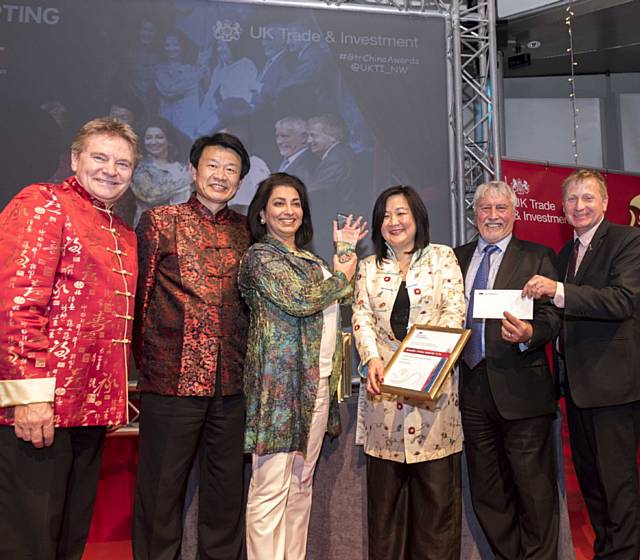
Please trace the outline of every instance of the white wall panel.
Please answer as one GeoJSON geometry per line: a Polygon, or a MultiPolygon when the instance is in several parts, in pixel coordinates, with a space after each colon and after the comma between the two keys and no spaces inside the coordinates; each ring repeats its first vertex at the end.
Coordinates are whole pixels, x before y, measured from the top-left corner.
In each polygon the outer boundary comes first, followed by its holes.
{"type": "MultiPolygon", "coordinates": [[[[506,98],[505,105],[506,156],[512,158],[574,165],[574,153],[572,144],[573,132],[572,110],[570,100],[566,98],[506,98]]],[[[578,141],[579,165],[601,167],[603,163],[601,122],[600,113],[600,100],[596,98],[579,98],[577,102],[579,113],[578,141]]]]}

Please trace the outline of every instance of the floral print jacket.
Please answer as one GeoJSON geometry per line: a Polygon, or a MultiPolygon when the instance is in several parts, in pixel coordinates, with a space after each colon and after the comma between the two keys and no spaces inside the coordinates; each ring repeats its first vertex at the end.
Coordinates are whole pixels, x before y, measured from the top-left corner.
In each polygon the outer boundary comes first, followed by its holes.
{"type": "MultiPolygon", "coordinates": [[[[245,439],[245,451],[261,455],[279,452],[306,451],[313,408],[317,393],[319,377],[319,356],[323,325],[323,309],[332,303],[351,295],[352,288],[343,273],[336,273],[324,281],[321,266],[329,268],[320,258],[305,250],[292,251],[273,237],[266,236],[264,240],[251,246],[243,258],[239,273],[239,288],[250,309],[249,341],[244,370],[244,387],[247,411],[245,439]]],[[[333,436],[341,432],[336,392],[341,364],[341,346],[337,340],[330,383],[331,401],[327,432],[333,436]]]]}
{"type": "MultiPolygon", "coordinates": [[[[379,458],[408,463],[439,459],[461,450],[463,441],[458,398],[458,374],[456,369],[443,386],[436,406],[432,409],[409,399],[384,393],[380,396],[372,397],[367,393],[364,408],[364,437],[365,453],[379,458]]],[[[405,279],[410,301],[409,329],[414,323],[462,329],[465,316],[465,305],[462,273],[452,249],[443,245],[431,244],[414,254],[405,279]]],[[[361,363],[365,364],[372,358],[377,357],[388,363],[401,342],[395,338],[390,323],[391,312],[402,280],[396,259],[390,249],[390,257],[377,267],[375,256],[368,257],[361,262],[357,273],[352,318],[354,336],[361,363]]]]}

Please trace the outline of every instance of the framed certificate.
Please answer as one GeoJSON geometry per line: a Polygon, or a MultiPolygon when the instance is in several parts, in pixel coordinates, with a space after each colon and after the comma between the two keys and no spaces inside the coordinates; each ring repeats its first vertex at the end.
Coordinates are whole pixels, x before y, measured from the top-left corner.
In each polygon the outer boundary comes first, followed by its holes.
{"type": "Polygon", "coordinates": [[[385,369],[384,382],[381,386],[381,391],[424,400],[436,400],[441,387],[459,357],[466,343],[471,331],[467,329],[458,329],[432,326],[428,325],[414,325],[405,338],[385,369]]]}

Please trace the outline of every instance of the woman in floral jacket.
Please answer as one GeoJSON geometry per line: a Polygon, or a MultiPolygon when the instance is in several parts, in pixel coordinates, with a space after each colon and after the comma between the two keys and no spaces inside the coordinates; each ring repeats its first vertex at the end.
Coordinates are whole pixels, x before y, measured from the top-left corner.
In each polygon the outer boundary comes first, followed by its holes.
{"type": "MultiPolygon", "coordinates": [[[[245,451],[252,453],[253,472],[247,506],[247,550],[249,559],[287,560],[304,559],[311,505],[313,475],[325,431],[334,436],[340,431],[336,394],[341,357],[338,301],[352,294],[350,281],[355,272],[356,256],[352,252],[344,263],[334,256],[333,273],[323,260],[301,247],[312,241],[312,228],[306,190],[300,179],[285,173],[275,173],[261,183],[249,207],[248,220],[253,238],[258,241],[245,254],[239,271],[239,286],[251,312],[248,348],[244,371],[247,412],[245,439],[245,451]]],[[[362,232],[360,220],[348,221],[347,228],[362,232]]]]}
{"type": "Polygon", "coordinates": [[[429,243],[428,211],[412,187],[391,187],[380,195],[374,206],[372,228],[375,254],[362,261],[357,272],[352,319],[354,336],[361,361],[368,368],[367,393],[364,409],[364,438],[367,468],[369,559],[391,559],[458,560],[460,555],[461,494],[460,489],[460,458],[463,442],[458,397],[458,376],[456,371],[445,383],[434,407],[379,391],[385,367],[409,329],[414,323],[445,327],[462,328],[465,315],[465,302],[461,272],[451,247],[429,243]]]}

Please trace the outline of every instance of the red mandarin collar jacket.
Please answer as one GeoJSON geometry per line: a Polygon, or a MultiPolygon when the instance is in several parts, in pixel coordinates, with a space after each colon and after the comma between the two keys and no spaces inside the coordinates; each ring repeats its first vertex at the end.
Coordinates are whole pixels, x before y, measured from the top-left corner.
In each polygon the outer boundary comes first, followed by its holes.
{"type": "Polygon", "coordinates": [[[132,230],[99,201],[88,194],[74,176],[59,184],[34,184],[21,191],[0,214],[0,424],[12,424],[14,405],[53,401],[55,426],[62,427],[123,424],[127,422],[127,369],[130,347],[135,286],[137,275],[136,238],[132,230]]]}
{"type": "Polygon", "coordinates": [[[139,251],[140,276],[138,282],[134,330],[133,351],[139,373],[139,390],[163,395],[209,397],[215,394],[217,371],[221,373],[220,384],[223,396],[242,393],[242,373],[247,340],[248,316],[237,285],[239,263],[250,242],[250,235],[245,217],[226,207],[213,215],[193,194],[187,203],[171,206],[161,206],[144,213],[137,228],[139,251]]]}

